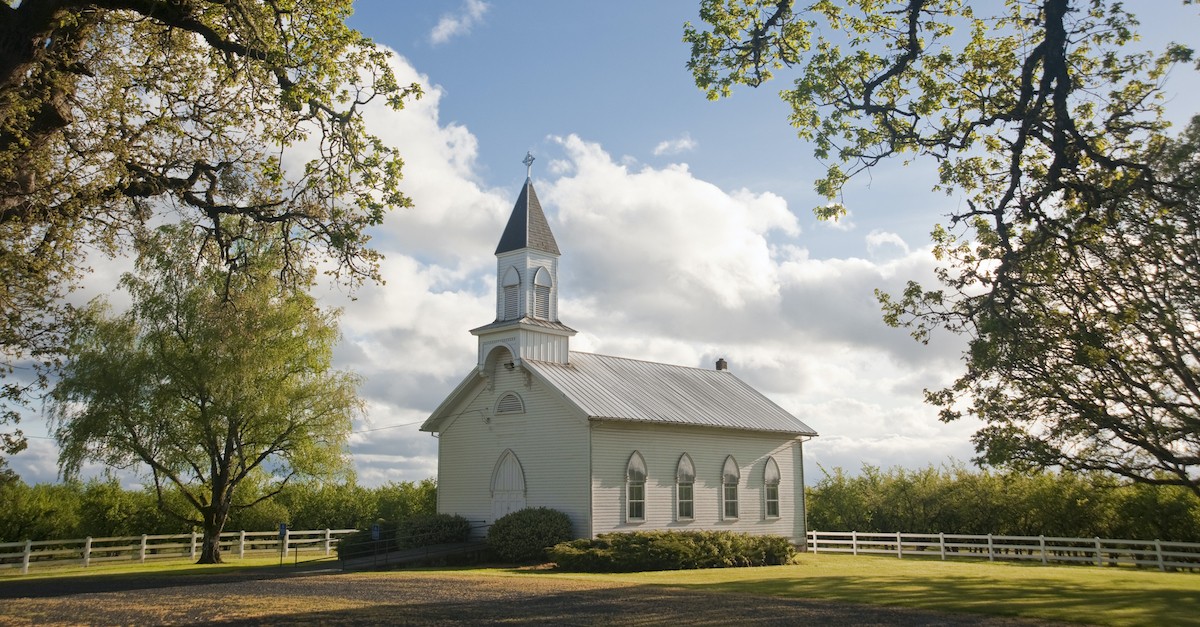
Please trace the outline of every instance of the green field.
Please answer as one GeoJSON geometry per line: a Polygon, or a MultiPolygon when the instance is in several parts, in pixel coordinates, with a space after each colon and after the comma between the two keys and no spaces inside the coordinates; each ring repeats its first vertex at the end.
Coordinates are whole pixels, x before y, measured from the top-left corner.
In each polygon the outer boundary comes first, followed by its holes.
{"type": "Polygon", "coordinates": [[[1039,565],[836,555],[804,555],[791,566],[613,574],[572,574],[549,571],[504,571],[489,569],[470,572],[525,577],[570,577],[705,589],[720,592],[758,594],[801,599],[820,599],[947,611],[1113,625],[1200,625],[1200,572],[1169,573],[1126,568],[1039,565]]]}
{"type": "MultiPolygon", "coordinates": [[[[523,587],[521,580],[548,578],[607,583],[617,586],[665,586],[722,593],[765,595],[795,599],[815,599],[945,611],[1111,625],[1200,625],[1200,573],[1171,573],[1115,567],[1057,566],[836,555],[802,555],[790,566],[612,574],[566,573],[537,568],[422,569],[419,573],[450,577],[481,577],[512,581],[513,587],[523,587]]],[[[37,577],[49,583],[79,576],[119,578],[164,572],[198,578],[248,568],[276,570],[277,561],[261,558],[216,566],[198,566],[183,562],[144,565],[129,564],[116,568],[42,572],[25,578],[7,573],[0,577],[0,597],[6,583],[37,577]]],[[[318,593],[264,610],[263,618],[279,615],[272,612],[328,607],[327,599],[318,593]]],[[[405,578],[417,574],[410,570],[391,573],[364,573],[348,575],[363,582],[405,578]]],[[[37,601],[44,606],[56,602],[49,599],[37,601]]],[[[279,573],[296,568],[288,563],[279,573]]]]}

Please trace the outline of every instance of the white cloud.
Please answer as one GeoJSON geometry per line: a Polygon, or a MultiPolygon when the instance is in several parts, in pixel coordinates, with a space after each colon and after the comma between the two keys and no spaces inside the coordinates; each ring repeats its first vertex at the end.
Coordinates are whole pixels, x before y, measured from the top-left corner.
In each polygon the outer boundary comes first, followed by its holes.
{"type": "MultiPolygon", "coordinates": [[[[780,195],[722,188],[696,177],[685,165],[647,166],[614,158],[598,143],[572,135],[550,138],[548,178],[535,184],[562,252],[560,311],[564,322],[579,330],[571,348],[710,368],[717,357],[728,358],[732,371],[823,434],[807,446],[811,461],[855,471],[862,463],[920,465],[970,457],[969,423],[942,425],[921,399],[921,389],[948,384],[957,372],[961,343],[949,340],[926,348],[882,324],[873,289],[900,290],[908,279],[932,281],[934,263],[928,249],[911,250],[895,235],[876,231],[866,237],[872,259],[811,257],[797,217],[780,195]]],[[[387,256],[380,269],[387,284],[361,287],[352,301],[337,288],[323,288],[322,302],[344,308],[335,364],[361,374],[368,415],[356,423],[350,449],[362,484],[424,479],[436,473],[436,440],[416,428],[474,366],[476,340],[468,331],[495,318],[495,246],[518,190],[488,188],[479,177],[477,139],[464,125],[440,122],[441,88],[398,56],[393,61],[399,82],[422,82],[427,95],[398,112],[373,104],[364,115],[371,130],[399,149],[405,160],[404,190],[416,207],[392,213],[374,233],[374,242],[387,256]]],[[[10,461],[27,480],[53,480],[53,442],[40,440],[10,461]]]]}
{"type": "Polygon", "coordinates": [[[483,17],[490,5],[481,0],[466,0],[459,14],[449,13],[443,14],[429,34],[429,39],[432,44],[439,45],[447,42],[457,36],[468,34],[474,26],[482,22],[483,17]]]}
{"type": "Polygon", "coordinates": [[[910,250],[905,241],[898,234],[873,229],[865,238],[868,254],[875,258],[909,255],[910,250]]]}
{"type": "Polygon", "coordinates": [[[661,141],[653,150],[654,156],[671,155],[675,155],[694,150],[699,144],[691,137],[689,133],[685,132],[678,138],[661,141]]]}

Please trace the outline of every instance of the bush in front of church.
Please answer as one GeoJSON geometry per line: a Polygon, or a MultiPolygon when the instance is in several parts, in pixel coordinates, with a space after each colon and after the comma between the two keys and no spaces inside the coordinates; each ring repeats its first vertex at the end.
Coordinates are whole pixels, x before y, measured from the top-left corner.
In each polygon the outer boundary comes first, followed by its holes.
{"type": "Polygon", "coordinates": [[[549,508],[542,507],[525,509],[510,513],[496,520],[489,530],[487,540],[489,547],[498,558],[506,562],[521,563],[545,561],[547,548],[573,538],[572,525],[569,517],[563,512],[549,508]]]}
{"type": "Polygon", "coordinates": [[[795,555],[795,548],[787,537],[768,535],[752,535],[727,531],[642,531],[636,532],[599,534],[595,539],[582,539],[561,543],[550,549],[549,556],[561,569],[590,572],[625,572],[751,566],[780,565],[789,563],[795,555]]]}

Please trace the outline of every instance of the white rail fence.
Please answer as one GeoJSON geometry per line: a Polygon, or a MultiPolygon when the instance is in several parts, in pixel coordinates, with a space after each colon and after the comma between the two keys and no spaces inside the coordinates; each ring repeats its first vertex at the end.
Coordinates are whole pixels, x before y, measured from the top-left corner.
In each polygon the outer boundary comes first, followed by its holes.
{"type": "Polygon", "coordinates": [[[984,559],[991,561],[1008,560],[1039,561],[1043,564],[1056,563],[1077,563],[1097,565],[1151,567],[1161,570],[1174,569],[1200,569],[1200,543],[1195,543],[1088,538],[951,534],[886,533],[808,531],[808,550],[814,553],[839,553],[893,555],[898,558],[911,557],[965,558],[984,559]]]}
{"type": "MultiPolygon", "coordinates": [[[[0,543],[0,571],[19,567],[21,574],[27,574],[31,566],[66,565],[79,565],[86,567],[99,562],[132,561],[144,563],[148,560],[186,557],[197,559],[203,534],[194,532],[189,534],[135,536],[31,541],[0,543]]],[[[221,533],[220,545],[222,552],[242,558],[249,552],[269,551],[287,556],[293,551],[311,549],[328,556],[341,537],[357,531],[353,529],[287,530],[283,536],[277,531],[255,532],[240,531],[221,533]]]]}

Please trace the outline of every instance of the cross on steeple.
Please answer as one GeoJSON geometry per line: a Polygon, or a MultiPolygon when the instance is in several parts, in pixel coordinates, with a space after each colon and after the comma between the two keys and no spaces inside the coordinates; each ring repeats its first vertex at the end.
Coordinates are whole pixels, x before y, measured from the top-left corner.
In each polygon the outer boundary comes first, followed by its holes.
{"type": "Polygon", "coordinates": [[[527,178],[531,178],[531,170],[532,164],[535,159],[532,155],[531,152],[527,152],[527,156],[523,159],[522,163],[527,166],[527,178]]]}

